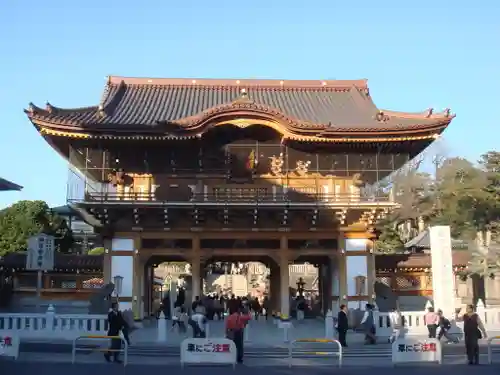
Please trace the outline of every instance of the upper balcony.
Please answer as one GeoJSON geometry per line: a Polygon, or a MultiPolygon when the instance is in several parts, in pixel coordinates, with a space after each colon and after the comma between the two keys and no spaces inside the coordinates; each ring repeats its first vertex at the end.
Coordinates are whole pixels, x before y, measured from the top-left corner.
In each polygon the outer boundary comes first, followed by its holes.
{"type": "Polygon", "coordinates": [[[357,175],[350,177],[327,177],[311,175],[297,176],[293,178],[257,178],[239,183],[221,178],[208,177],[202,178],[181,178],[170,175],[153,176],[148,174],[125,174],[110,183],[95,182],[77,172],[71,172],[71,178],[68,187],[68,203],[84,203],[90,205],[111,205],[172,206],[182,207],[223,205],[230,206],[294,207],[369,207],[376,206],[391,207],[395,205],[392,199],[390,192],[362,186],[362,182],[357,175]]]}

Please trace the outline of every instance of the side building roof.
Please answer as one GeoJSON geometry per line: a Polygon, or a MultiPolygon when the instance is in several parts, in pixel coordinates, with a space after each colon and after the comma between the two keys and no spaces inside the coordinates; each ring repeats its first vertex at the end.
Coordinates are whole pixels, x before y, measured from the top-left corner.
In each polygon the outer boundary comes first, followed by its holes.
{"type": "Polygon", "coordinates": [[[0,191],[19,191],[23,189],[23,187],[7,180],[0,177],[0,191]]]}
{"type": "Polygon", "coordinates": [[[62,135],[87,138],[112,136],[128,139],[136,137],[167,138],[188,138],[201,136],[214,122],[248,116],[256,117],[278,123],[285,139],[308,140],[312,137],[319,141],[334,138],[348,139],[353,136],[366,137],[436,137],[446,128],[454,117],[448,109],[439,113],[431,109],[421,113],[405,113],[379,109],[372,100],[366,80],[330,80],[324,81],[252,80],[133,78],[110,76],[107,81],[99,104],[91,107],[68,109],[55,107],[48,102],[44,109],[31,103],[25,111],[30,119],[41,132],[51,135],[62,135]]]}

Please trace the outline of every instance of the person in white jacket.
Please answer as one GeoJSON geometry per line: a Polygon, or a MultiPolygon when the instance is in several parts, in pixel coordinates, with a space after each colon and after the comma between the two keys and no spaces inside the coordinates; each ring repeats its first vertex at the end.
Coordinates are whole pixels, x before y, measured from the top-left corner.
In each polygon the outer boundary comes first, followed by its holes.
{"type": "Polygon", "coordinates": [[[389,342],[392,343],[402,336],[403,330],[404,330],[404,326],[403,317],[398,309],[395,309],[389,313],[390,324],[392,328],[392,332],[390,337],[389,338],[389,342]]]}

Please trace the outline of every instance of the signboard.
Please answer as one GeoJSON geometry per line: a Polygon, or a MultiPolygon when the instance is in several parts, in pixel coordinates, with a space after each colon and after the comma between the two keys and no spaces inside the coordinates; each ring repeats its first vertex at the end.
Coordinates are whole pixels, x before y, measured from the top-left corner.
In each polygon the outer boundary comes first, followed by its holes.
{"type": "Polygon", "coordinates": [[[184,340],[181,344],[180,358],[181,368],[185,364],[228,364],[236,366],[237,358],[236,347],[233,341],[225,338],[215,338],[211,339],[197,338],[189,338],[184,340]]]}
{"type": "Polygon", "coordinates": [[[19,350],[20,342],[19,337],[15,337],[7,335],[3,336],[0,336],[0,357],[12,357],[17,360],[19,354],[19,350]]]}
{"type": "Polygon", "coordinates": [[[54,252],[55,248],[54,237],[44,234],[40,234],[29,238],[28,243],[28,250],[26,268],[28,270],[48,271],[53,269],[54,265],[54,252]]]}
{"type": "Polygon", "coordinates": [[[392,343],[392,364],[405,363],[412,363],[433,362],[442,363],[442,354],[440,341],[436,339],[421,339],[408,337],[404,338],[399,338],[392,343]]]}

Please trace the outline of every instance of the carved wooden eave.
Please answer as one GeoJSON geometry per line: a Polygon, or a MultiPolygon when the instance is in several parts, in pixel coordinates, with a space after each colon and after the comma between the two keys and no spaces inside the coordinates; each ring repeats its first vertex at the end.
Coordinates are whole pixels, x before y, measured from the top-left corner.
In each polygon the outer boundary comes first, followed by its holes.
{"type": "MultiPolygon", "coordinates": [[[[66,131],[53,129],[45,123],[41,121],[33,121],[37,126],[40,133],[46,136],[62,137],[78,139],[121,140],[155,141],[168,140],[192,140],[202,138],[202,134],[182,135],[162,134],[164,135],[132,134],[96,133],[77,131],[66,131]]],[[[360,137],[355,136],[345,137],[331,137],[327,138],[319,136],[305,136],[293,134],[288,132],[283,132],[283,141],[293,141],[315,143],[386,143],[416,141],[432,141],[439,137],[437,134],[416,135],[387,137],[380,136],[360,137]]],[[[245,127],[241,121],[235,126],[245,127]]]]}

